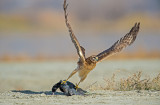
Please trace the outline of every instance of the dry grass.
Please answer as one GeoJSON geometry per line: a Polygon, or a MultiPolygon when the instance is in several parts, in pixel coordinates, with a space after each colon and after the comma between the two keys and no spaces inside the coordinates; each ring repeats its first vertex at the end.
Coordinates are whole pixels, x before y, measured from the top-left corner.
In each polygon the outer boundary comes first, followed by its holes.
{"type": "Polygon", "coordinates": [[[137,72],[125,79],[123,78],[119,80],[116,80],[115,78],[116,74],[114,73],[111,78],[107,79],[104,78],[105,84],[105,86],[101,86],[97,84],[96,83],[96,87],[95,84],[94,84],[89,87],[89,89],[94,90],[100,89],[101,90],[107,90],[122,91],[140,90],[153,90],[160,91],[160,73],[155,77],[151,79],[150,77],[142,79],[142,72],[137,72]]]}

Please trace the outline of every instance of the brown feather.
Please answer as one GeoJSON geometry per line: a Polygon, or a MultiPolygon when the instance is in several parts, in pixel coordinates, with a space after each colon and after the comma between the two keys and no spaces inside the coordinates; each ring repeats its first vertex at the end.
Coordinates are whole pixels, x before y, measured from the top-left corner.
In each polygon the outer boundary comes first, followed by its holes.
{"type": "Polygon", "coordinates": [[[75,46],[77,50],[77,54],[79,55],[81,61],[84,62],[85,62],[85,58],[84,51],[81,50],[85,50],[83,49],[85,48],[81,49],[82,48],[79,43],[75,35],[74,34],[70,24],[68,21],[68,16],[67,11],[68,3],[67,5],[66,0],[64,0],[64,5],[63,6],[65,18],[65,22],[70,34],[71,39],[75,46]]]}
{"type": "Polygon", "coordinates": [[[129,33],[126,34],[126,35],[116,42],[108,49],[102,52],[97,55],[98,59],[98,61],[100,61],[106,57],[110,56],[121,51],[121,50],[125,48],[129,45],[130,45],[134,42],[139,31],[140,23],[137,24],[137,22],[132,28],[129,33]]]}

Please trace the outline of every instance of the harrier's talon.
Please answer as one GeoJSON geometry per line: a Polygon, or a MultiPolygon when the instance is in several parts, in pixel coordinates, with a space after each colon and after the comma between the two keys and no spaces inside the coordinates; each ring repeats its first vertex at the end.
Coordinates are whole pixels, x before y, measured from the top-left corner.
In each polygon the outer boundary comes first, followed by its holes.
{"type": "Polygon", "coordinates": [[[60,83],[63,84],[64,84],[68,81],[66,80],[64,80],[60,83]]]}
{"type": "Polygon", "coordinates": [[[79,88],[77,83],[75,87],[77,91],[78,87],[79,88]]]}

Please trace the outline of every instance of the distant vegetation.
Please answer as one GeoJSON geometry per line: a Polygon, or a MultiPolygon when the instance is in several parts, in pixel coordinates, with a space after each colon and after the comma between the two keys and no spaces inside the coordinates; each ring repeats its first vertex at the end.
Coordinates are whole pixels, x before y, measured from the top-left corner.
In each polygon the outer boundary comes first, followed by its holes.
{"type": "MultiPolygon", "coordinates": [[[[35,56],[34,57],[27,54],[20,54],[16,56],[12,56],[14,55],[7,53],[9,54],[7,54],[0,56],[0,61],[10,62],[14,62],[16,61],[20,62],[29,61],[50,61],[63,60],[61,61],[66,60],[71,60],[76,59],[79,57],[71,55],[65,56],[50,56],[43,54],[38,54],[35,56]]],[[[156,51],[148,52],[144,50],[136,50],[136,52],[131,52],[133,53],[125,52],[127,53],[123,52],[108,58],[107,61],[108,59],[117,60],[133,59],[160,59],[160,51],[156,51]]]]}
{"type": "MultiPolygon", "coordinates": [[[[68,12],[69,14],[69,19],[74,27],[74,30],[76,30],[80,32],[85,31],[92,31],[90,32],[96,31],[100,32],[117,31],[122,31],[126,30],[130,26],[131,26],[136,22],[141,22],[141,28],[143,28],[143,31],[158,31],[159,33],[160,21],[159,23],[160,17],[159,10],[160,10],[159,6],[160,4],[159,0],[140,0],[142,1],[137,0],[131,1],[123,0],[119,0],[119,2],[111,0],[107,0],[95,1],[97,0],[90,1],[82,0],[78,1],[74,0],[68,0],[69,6],[68,12]]],[[[0,32],[38,32],[40,33],[45,32],[43,33],[52,32],[62,32],[66,30],[66,28],[64,22],[63,10],[62,8],[63,0],[26,0],[24,3],[24,0],[1,0],[0,7],[0,32]]]]}
{"type": "MultiPolygon", "coordinates": [[[[33,14],[14,14],[10,15],[6,14],[1,14],[0,17],[0,32],[8,32],[12,33],[17,32],[26,32],[33,33],[31,32],[42,33],[65,32],[66,30],[65,24],[64,23],[64,19],[63,12],[59,13],[59,12],[48,11],[44,11],[44,12],[33,14]]],[[[103,18],[93,18],[86,21],[79,19],[75,16],[71,14],[69,16],[69,22],[70,20],[73,27],[73,28],[77,33],[82,32],[108,32],[112,31],[116,32],[125,31],[129,29],[135,22],[141,22],[141,27],[143,32],[147,31],[152,32],[159,32],[160,23],[158,17],[151,17],[144,14],[136,13],[138,14],[133,14],[127,15],[118,19],[110,20],[103,18]]]]}

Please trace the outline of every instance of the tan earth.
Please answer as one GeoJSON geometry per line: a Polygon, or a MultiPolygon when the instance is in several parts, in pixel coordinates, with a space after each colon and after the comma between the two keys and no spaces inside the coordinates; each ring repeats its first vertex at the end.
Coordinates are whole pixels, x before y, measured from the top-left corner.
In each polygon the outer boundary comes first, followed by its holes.
{"type": "Polygon", "coordinates": [[[154,91],[139,91],[141,92],[133,91],[122,91],[124,92],[118,91],[91,91],[88,95],[82,96],[73,96],[55,95],[51,95],[51,92],[48,91],[44,92],[23,91],[7,91],[5,92],[1,92],[0,95],[0,105],[18,105],[16,104],[25,105],[61,105],[59,104],[68,105],[73,105],[77,104],[82,105],[86,104],[89,105],[99,105],[103,104],[110,105],[160,105],[160,92],[154,91]]]}
{"type": "MultiPolygon", "coordinates": [[[[160,66],[159,64],[160,60],[152,60],[146,61],[105,61],[97,65],[97,67],[92,71],[84,82],[79,86],[88,91],[87,95],[81,96],[64,96],[59,90],[56,95],[52,95],[51,89],[53,85],[60,80],[65,79],[74,68],[76,63],[71,61],[67,62],[66,61],[62,62],[16,62],[18,63],[12,62],[7,63],[1,62],[0,65],[0,105],[62,105],[72,105],[77,104],[82,105],[86,104],[89,105],[99,105],[103,104],[108,105],[160,105],[160,91],[150,90],[146,91],[142,90],[138,91],[139,90],[127,91],[117,91],[90,89],[89,87],[92,83],[96,88],[97,84],[105,85],[103,78],[111,78],[112,74],[120,70],[121,68],[121,72],[117,74],[117,79],[122,77],[126,77],[136,72],[135,69],[139,70],[141,69],[144,77],[150,75],[151,77],[157,75],[160,71],[160,66]]],[[[79,81],[77,74],[70,79],[71,82],[75,83],[79,81]]]]}

